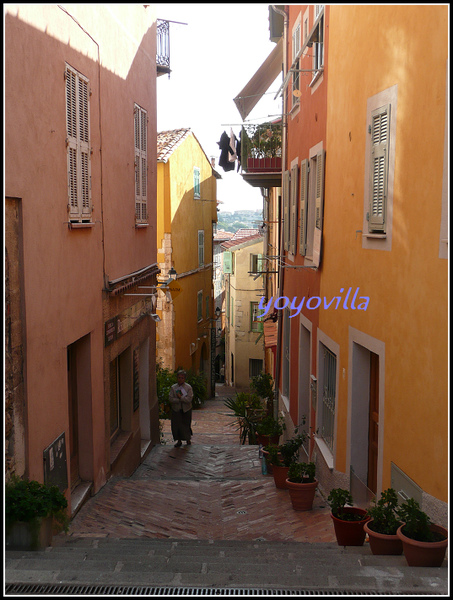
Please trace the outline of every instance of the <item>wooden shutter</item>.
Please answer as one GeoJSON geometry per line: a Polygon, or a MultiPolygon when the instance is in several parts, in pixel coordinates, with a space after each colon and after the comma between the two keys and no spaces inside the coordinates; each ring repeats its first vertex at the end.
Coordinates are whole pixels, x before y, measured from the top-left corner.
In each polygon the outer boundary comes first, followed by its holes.
{"type": "Polygon", "coordinates": [[[370,191],[369,230],[372,231],[385,232],[386,205],[387,197],[388,165],[389,136],[390,116],[390,105],[386,105],[372,112],[371,117],[371,158],[370,191]]]}
{"type": "Polygon", "coordinates": [[[147,112],[136,104],[134,107],[134,154],[135,176],[135,208],[136,222],[147,222],[147,129],[147,112]]]}
{"type": "Polygon", "coordinates": [[[67,66],[65,71],[66,87],[66,105],[68,182],[68,203],[69,219],[73,221],[89,220],[91,216],[91,171],[90,148],[89,99],[89,83],[86,78],[67,66]]]}
{"type": "Polygon", "coordinates": [[[204,230],[199,230],[198,233],[198,266],[200,267],[204,265],[204,230]]]}
{"type": "Polygon", "coordinates": [[[290,194],[290,233],[289,250],[292,254],[296,253],[297,224],[297,198],[298,176],[298,166],[294,165],[291,169],[290,194]]]}
{"type": "Polygon", "coordinates": [[[284,225],[283,230],[284,234],[283,245],[284,250],[289,251],[289,198],[290,176],[290,172],[286,171],[284,174],[283,183],[283,215],[284,225]]]}
{"type": "Polygon", "coordinates": [[[300,181],[301,185],[300,194],[300,238],[299,251],[302,256],[305,256],[306,252],[307,236],[307,221],[308,199],[308,160],[306,159],[301,162],[300,171],[300,181]]]}
{"type": "Polygon", "coordinates": [[[324,163],[325,151],[323,150],[317,154],[316,167],[316,184],[315,207],[315,227],[322,231],[323,209],[324,183],[324,163]]]}
{"type": "Polygon", "coordinates": [[[194,167],[193,171],[194,181],[194,199],[200,199],[201,195],[200,190],[200,170],[198,167],[194,167]]]}

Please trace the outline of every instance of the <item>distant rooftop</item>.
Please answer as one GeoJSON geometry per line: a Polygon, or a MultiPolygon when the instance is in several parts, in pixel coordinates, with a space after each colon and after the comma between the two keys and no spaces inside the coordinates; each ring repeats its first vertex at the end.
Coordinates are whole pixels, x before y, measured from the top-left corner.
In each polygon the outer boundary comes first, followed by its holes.
{"type": "Polygon", "coordinates": [[[167,131],[157,133],[157,160],[163,162],[167,162],[172,153],[177,147],[187,136],[191,131],[189,127],[184,129],[178,129],[167,131]]]}

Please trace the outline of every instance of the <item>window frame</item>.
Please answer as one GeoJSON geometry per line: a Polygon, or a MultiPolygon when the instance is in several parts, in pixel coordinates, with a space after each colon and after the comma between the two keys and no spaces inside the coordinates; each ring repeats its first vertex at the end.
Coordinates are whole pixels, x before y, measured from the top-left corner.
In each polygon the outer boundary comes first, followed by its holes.
{"type": "Polygon", "coordinates": [[[259,302],[255,302],[251,301],[250,304],[250,331],[259,333],[263,332],[263,321],[258,317],[256,315],[257,312],[261,312],[261,309],[259,307],[259,302]]]}
{"type": "Polygon", "coordinates": [[[204,230],[198,230],[197,237],[198,235],[198,267],[200,268],[204,266],[205,262],[204,263],[205,255],[205,234],[204,230]]]}
{"type": "Polygon", "coordinates": [[[148,224],[148,155],[147,151],[148,141],[148,114],[146,110],[134,102],[134,165],[135,187],[135,220],[136,224],[148,224]]]}
{"type": "Polygon", "coordinates": [[[194,166],[193,169],[193,183],[194,195],[194,199],[200,199],[201,197],[201,171],[199,167],[194,166]]]}
{"type": "Polygon", "coordinates": [[[197,292],[197,321],[198,323],[202,321],[203,319],[203,290],[201,290],[197,292]]]}

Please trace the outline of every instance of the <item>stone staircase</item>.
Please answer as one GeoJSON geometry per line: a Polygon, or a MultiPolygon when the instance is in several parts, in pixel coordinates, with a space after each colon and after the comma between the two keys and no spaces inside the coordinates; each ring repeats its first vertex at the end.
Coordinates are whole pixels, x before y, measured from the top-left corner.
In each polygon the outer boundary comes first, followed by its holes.
{"type": "Polygon", "coordinates": [[[7,551],[5,569],[6,595],[40,594],[113,595],[286,595],[448,595],[448,567],[430,568],[408,567],[403,556],[373,556],[367,546],[343,548],[334,543],[315,544],[298,542],[181,540],[141,538],[82,537],[54,538],[58,544],[39,552],[7,551]]]}

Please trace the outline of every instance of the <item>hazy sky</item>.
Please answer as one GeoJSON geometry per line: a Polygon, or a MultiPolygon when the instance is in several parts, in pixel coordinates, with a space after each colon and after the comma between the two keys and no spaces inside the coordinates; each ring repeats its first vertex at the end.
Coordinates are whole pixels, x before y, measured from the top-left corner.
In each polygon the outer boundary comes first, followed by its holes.
{"type": "MultiPolygon", "coordinates": [[[[208,157],[215,157],[217,166],[220,153],[217,143],[224,130],[229,135],[231,127],[238,137],[242,123],[242,119],[233,100],[251,78],[276,45],[269,40],[268,4],[171,4],[157,4],[157,18],[184,23],[188,25],[170,23],[170,76],[159,76],[157,84],[157,126],[159,131],[181,128],[191,128],[208,157]]],[[[260,188],[253,188],[243,180],[237,169],[227,172],[216,166],[223,179],[218,181],[218,200],[222,201],[221,211],[231,211],[245,209],[257,209],[262,207],[260,188]]],[[[247,121],[255,124],[267,120],[269,116],[281,116],[281,99],[274,100],[280,84],[280,77],[248,116],[247,121]]]]}

